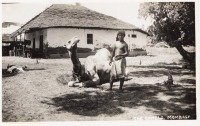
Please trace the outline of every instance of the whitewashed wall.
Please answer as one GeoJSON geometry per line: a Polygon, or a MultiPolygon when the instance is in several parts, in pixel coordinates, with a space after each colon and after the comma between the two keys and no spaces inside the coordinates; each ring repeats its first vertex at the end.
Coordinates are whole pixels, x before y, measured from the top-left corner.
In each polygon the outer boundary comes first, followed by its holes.
{"type": "Polygon", "coordinates": [[[47,29],[43,29],[43,30],[31,32],[32,33],[26,33],[25,36],[26,41],[27,40],[31,40],[31,45],[26,47],[32,48],[33,46],[33,40],[35,37],[35,48],[39,48],[40,44],[39,46],[40,42],[40,36],[43,35],[43,41],[45,45],[47,42],[47,29]]]}
{"type": "MultiPolygon", "coordinates": [[[[31,40],[31,44],[30,46],[32,49],[33,45],[33,38],[35,38],[35,48],[39,48],[39,43],[40,35],[43,35],[44,43],[45,45],[48,41],[49,47],[63,47],[67,41],[68,40],[75,36],[77,36],[80,40],[78,47],[89,48],[94,49],[94,47],[101,47],[104,43],[112,46],[116,41],[116,37],[118,30],[114,30],[88,29],[68,28],[49,28],[44,30],[36,31],[31,33],[27,33],[26,32],[25,39],[30,40],[31,40]],[[87,34],[93,34],[93,44],[87,44],[87,34]]],[[[137,48],[144,48],[145,45],[146,47],[147,41],[147,35],[143,33],[137,31],[129,30],[124,31],[126,32],[125,40],[129,46],[130,49],[134,48],[136,48],[131,46],[132,44],[136,45],[137,48]],[[132,38],[131,35],[134,34],[136,35],[136,38],[132,38]]]]}
{"type": "Polygon", "coordinates": [[[53,47],[64,46],[66,41],[68,40],[75,36],[77,36],[80,40],[78,47],[89,48],[94,49],[94,46],[98,44],[96,43],[105,43],[110,44],[114,42],[115,42],[115,38],[117,33],[117,31],[113,30],[100,30],[86,29],[68,28],[49,28],[47,31],[47,40],[49,44],[50,47],[53,47]],[[93,34],[93,44],[87,44],[87,34],[93,34]]]}
{"type": "Polygon", "coordinates": [[[23,41],[25,36],[25,34],[23,33],[18,35],[17,36],[15,39],[17,41],[23,41]]]}
{"type": "MultiPolygon", "coordinates": [[[[105,30],[97,29],[99,30],[91,29],[87,29],[69,28],[49,28],[47,31],[47,42],[49,43],[49,47],[53,47],[64,46],[66,41],[72,38],[72,37],[77,36],[80,40],[78,47],[81,47],[94,49],[95,46],[98,46],[104,43],[111,45],[116,41],[116,37],[118,30],[105,30]],[[87,44],[87,34],[93,34],[93,44],[87,44]]],[[[137,31],[127,30],[126,33],[125,40],[129,45],[132,43],[136,44],[139,47],[146,45],[146,37],[147,35],[137,31]],[[131,34],[135,34],[138,36],[135,38],[131,38],[131,34]],[[130,34],[130,37],[128,37],[128,34],[130,34]]]]}
{"type": "Polygon", "coordinates": [[[128,37],[129,45],[130,49],[139,48],[145,48],[147,44],[147,35],[141,32],[137,31],[133,31],[130,35],[130,37],[128,37]],[[132,34],[136,35],[136,38],[132,38],[131,35],[132,34]],[[132,47],[131,45],[134,45],[132,44],[136,45],[136,47],[132,47]]]}

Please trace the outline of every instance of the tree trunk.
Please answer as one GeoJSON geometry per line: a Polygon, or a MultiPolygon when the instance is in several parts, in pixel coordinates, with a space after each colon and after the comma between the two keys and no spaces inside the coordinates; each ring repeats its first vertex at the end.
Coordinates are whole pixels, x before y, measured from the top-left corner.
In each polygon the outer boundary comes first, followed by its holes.
{"type": "Polygon", "coordinates": [[[178,51],[182,56],[184,60],[188,61],[190,64],[194,64],[195,62],[195,52],[191,53],[186,51],[182,46],[183,45],[178,44],[175,46],[178,51]]]}

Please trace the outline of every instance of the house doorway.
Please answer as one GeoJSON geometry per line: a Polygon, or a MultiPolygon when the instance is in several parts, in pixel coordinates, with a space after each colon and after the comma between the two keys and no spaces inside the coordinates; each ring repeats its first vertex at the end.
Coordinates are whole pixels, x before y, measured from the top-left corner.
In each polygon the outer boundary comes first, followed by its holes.
{"type": "Polygon", "coordinates": [[[33,38],[33,49],[35,49],[35,38],[33,38]]]}
{"type": "Polygon", "coordinates": [[[43,50],[43,35],[41,35],[40,38],[40,44],[39,49],[42,54],[43,50]]]}

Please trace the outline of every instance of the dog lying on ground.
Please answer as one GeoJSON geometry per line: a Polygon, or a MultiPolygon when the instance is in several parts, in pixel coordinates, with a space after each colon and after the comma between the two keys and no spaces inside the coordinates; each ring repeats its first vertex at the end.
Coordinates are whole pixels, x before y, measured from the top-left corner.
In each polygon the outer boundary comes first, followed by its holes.
{"type": "Polygon", "coordinates": [[[21,67],[17,67],[14,65],[10,65],[8,64],[7,68],[7,72],[11,74],[15,74],[13,75],[20,73],[24,73],[27,67],[28,66],[21,67]]]}

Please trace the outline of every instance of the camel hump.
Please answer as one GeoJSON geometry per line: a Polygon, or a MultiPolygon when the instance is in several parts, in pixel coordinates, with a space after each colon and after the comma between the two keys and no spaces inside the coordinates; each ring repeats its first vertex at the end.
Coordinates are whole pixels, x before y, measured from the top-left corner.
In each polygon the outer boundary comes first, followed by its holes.
{"type": "Polygon", "coordinates": [[[99,50],[98,50],[96,54],[95,53],[95,58],[105,62],[105,61],[109,61],[111,57],[111,55],[108,49],[104,48],[103,48],[99,50]]]}
{"type": "Polygon", "coordinates": [[[110,64],[109,63],[111,56],[110,52],[106,49],[105,48],[101,48],[103,49],[98,50],[96,54],[91,56],[88,56],[85,61],[85,68],[89,71],[95,67],[98,69],[103,69],[103,66],[104,68],[106,64],[106,66],[110,64]]]}

